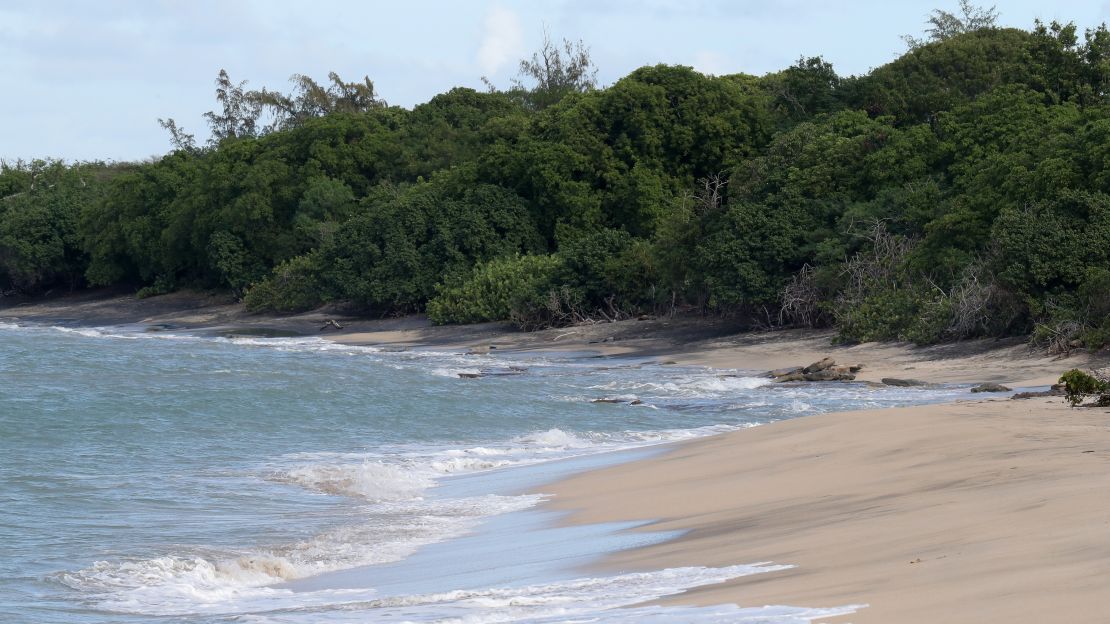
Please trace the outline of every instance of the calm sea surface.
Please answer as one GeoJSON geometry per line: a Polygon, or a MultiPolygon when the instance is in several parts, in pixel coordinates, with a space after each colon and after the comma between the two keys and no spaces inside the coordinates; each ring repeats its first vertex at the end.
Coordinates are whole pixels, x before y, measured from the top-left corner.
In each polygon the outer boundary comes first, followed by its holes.
{"type": "Polygon", "coordinates": [[[521,493],[522,488],[575,468],[619,459],[608,451],[639,448],[822,411],[942,401],[963,395],[966,388],[877,390],[854,384],[772,387],[743,371],[714,371],[576,354],[501,354],[482,356],[419,350],[398,353],[335,345],[316,338],[235,338],[151,332],[138,328],[71,329],[0,324],[0,621],[21,623],[196,622],[564,622],[624,621],[803,622],[830,611],[800,608],[747,609],[731,606],[705,609],[621,608],[660,596],[769,569],[738,560],[735,567],[660,570],[597,578],[582,572],[578,563],[603,551],[633,545],[609,527],[554,531],[549,515],[535,509],[543,496],[521,493]],[[640,405],[590,403],[596,397],[643,401],[640,405]],[[460,379],[459,373],[480,373],[481,379],[460,379]]]}

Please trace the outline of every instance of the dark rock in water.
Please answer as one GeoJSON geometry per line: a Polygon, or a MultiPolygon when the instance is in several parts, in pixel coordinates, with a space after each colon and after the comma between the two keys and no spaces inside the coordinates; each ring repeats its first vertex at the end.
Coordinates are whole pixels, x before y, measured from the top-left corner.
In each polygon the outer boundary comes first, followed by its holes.
{"type": "Polygon", "coordinates": [[[1012,389],[1002,385],[994,383],[984,383],[970,389],[972,393],[978,393],[987,392],[991,393],[1002,392],[1008,392],[1012,389]]]}
{"type": "Polygon", "coordinates": [[[926,386],[930,384],[925,381],[913,379],[883,378],[880,380],[884,384],[890,386],[903,387],[926,386]]]}
{"type": "Polygon", "coordinates": [[[1063,396],[1064,392],[1052,389],[1051,390],[1035,392],[1022,392],[1014,394],[1010,399],[1018,400],[1034,398],[1063,396]]]}
{"type": "Polygon", "coordinates": [[[628,404],[632,406],[641,405],[643,404],[643,400],[635,399],[631,401],[628,404]]]}
{"type": "Polygon", "coordinates": [[[768,372],[767,376],[777,379],[778,378],[797,374],[803,372],[803,367],[797,366],[776,369],[768,372]]]}
{"type": "Polygon", "coordinates": [[[464,379],[476,379],[484,376],[480,373],[467,373],[458,373],[458,377],[464,379]]]}
{"type": "Polygon", "coordinates": [[[802,372],[807,374],[814,373],[833,367],[836,363],[834,359],[826,357],[805,367],[802,372]]]}
{"type": "Polygon", "coordinates": [[[623,403],[624,401],[620,399],[614,398],[600,398],[591,400],[591,403],[608,403],[612,404],[623,403]]]}
{"type": "Polygon", "coordinates": [[[789,374],[777,377],[774,380],[775,383],[784,383],[793,382],[806,381],[806,375],[800,372],[796,372],[798,373],[789,374]]]}
{"type": "Polygon", "coordinates": [[[850,381],[855,379],[855,375],[849,372],[842,372],[830,369],[827,369],[804,374],[804,380],[814,382],[839,381],[850,381]]]}

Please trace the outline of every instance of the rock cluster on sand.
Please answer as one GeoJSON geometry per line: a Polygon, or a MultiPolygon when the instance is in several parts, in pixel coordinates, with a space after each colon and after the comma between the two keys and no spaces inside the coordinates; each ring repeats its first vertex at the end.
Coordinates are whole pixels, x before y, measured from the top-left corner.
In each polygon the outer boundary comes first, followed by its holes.
{"type": "Polygon", "coordinates": [[[813,382],[838,381],[850,381],[855,379],[856,373],[862,369],[862,365],[838,365],[834,359],[827,357],[806,366],[789,367],[770,371],[766,374],[777,383],[806,381],[813,382]]]}
{"type": "Polygon", "coordinates": [[[1034,398],[1049,397],[1064,396],[1065,394],[1066,384],[1055,384],[1051,386],[1050,390],[1044,391],[1021,392],[1017,393],[1009,398],[1017,400],[1034,398]]]}
{"type": "Polygon", "coordinates": [[[1000,384],[994,383],[983,383],[970,389],[972,393],[979,393],[986,392],[990,393],[1001,392],[1009,392],[1011,389],[1000,384]]]}
{"type": "Polygon", "coordinates": [[[914,379],[909,379],[891,378],[882,378],[881,383],[885,385],[900,387],[905,387],[926,386],[930,384],[925,381],[914,379]]]}

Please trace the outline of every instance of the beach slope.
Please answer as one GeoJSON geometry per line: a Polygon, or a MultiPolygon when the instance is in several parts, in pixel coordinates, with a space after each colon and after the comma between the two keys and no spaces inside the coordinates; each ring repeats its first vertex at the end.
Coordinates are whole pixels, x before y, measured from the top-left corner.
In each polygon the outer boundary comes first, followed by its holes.
{"type": "Polygon", "coordinates": [[[1056,398],[1020,401],[996,399],[907,408],[819,415],[781,422],[684,444],[660,457],[584,474],[543,489],[554,494],[553,506],[569,511],[572,523],[657,518],[646,530],[681,530],[689,533],[677,540],[616,555],[602,564],[608,571],[763,561],[794,564],[796,568],[695,590],[671,600],[681,604],[710,604],[832,606],[866,602],[871,606],[839,621],[863,623],[1006,622],[1105,622],[1110,579],[1110,410],[1071,408],[1056,398]]]}

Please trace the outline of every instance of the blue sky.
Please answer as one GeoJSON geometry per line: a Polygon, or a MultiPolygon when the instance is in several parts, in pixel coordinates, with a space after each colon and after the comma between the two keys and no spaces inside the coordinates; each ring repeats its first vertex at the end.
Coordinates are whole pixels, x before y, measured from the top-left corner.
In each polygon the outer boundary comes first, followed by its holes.
{"type": "MultiPolygon", "coordinates": [[[[824,55],[842,75],[862,73],[891,60],[905,49],[901,34],[920,34],[932,8],[955,9],[956,0],[823,2],[815,0],[649,0],[638,2],[619,0],[341,2],[337,0],[130,0],[0,0],[0,71],[5,86],[0,101],[0,158],[59,157],[69,159],[139,160],[166,153],[170,146],[156,119],[171,116],[199,138],[208,136],[201,114],[214,106],[213,81],[220,67],[252,87],[287,89],[289,75],[301,72],[323,81],[331,70],[352,81],[368,75],[388,103],[411,107],[455,86],[481,87],[481,75],[507,87],[519,61],[539,46],[545,25],[554,38],[582,39],[590,47],[602,84],[609,84],[641,65],[660,63],[687,64],[707,73],[765,73],[786,67],[802,55],[824,55]]],[[[1035,19],[1075,21],[1082,29],[1110,20],[1110,1],[1082,0],[1054,2],[1017,0],[997,2],[1001,24],[1029,28],[1035,19]]]]}

